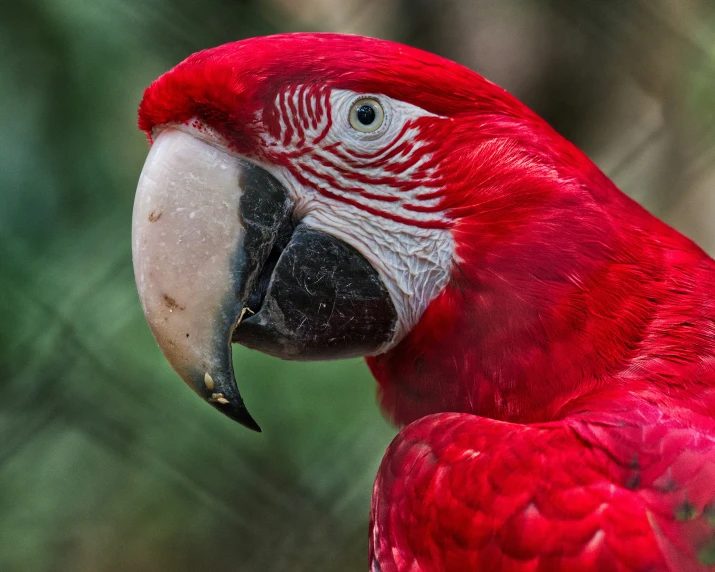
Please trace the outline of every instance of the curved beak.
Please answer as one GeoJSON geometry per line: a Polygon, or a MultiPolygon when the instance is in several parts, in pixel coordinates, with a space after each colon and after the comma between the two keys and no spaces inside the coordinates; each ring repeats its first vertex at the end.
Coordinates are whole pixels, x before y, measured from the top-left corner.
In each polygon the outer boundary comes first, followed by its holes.
{"type": "Polygon", "coordinates": [[[393,338],[397,314],[377,271],[354,248],[327,234],[292,221],[293,202],[275,178],[257,166],[178,128],[166,128],[156,137],[141,174],[135,198],[132,231],[134,269],[139,295],[148,323],[165,357],[186,383],[221,412],[253,430],[260,430],[244,405],[232,370],[231,341],[286,359],[333,359],[374,354],[393,338]]]}
{"type": "Polygon", "coordinates": [[[132,225],[134,270],[139,294],[148,323],[165,357],[186,383],[223,413],[257,432],[259,427],[247,411],[237,388],[231,361],[231,338],[236,325],[249,309],[244,304],[272,247],[280,228],[290,216],[291,205],[280,186],[268,173],[183,131],[168,128],[159,134],[151,148],[140,177],[135,200],[132,225]],[[253,193],[260,194],[266,213],[269,219],[261,230],[260,240],[246,253],[246,242],[251,240],[252,220],[244,220],[241,201],[253,193]]]}

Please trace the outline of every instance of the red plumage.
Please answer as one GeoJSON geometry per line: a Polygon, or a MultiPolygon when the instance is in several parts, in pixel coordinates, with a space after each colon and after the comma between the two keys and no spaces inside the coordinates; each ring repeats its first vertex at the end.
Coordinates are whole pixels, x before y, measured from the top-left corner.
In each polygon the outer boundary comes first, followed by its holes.
{"type": "MultiPolygon", "coordinates": [[[[282,91],[300,86],[317,94],[336,88],[384,95],[419,106],[437,117],[420,119],[417,135],[437,172],[429,182],[432,195],[441,199],[437,208],[405,203],[403,221],[410,221],[409,212],[437,213],[454,238],[456,250],[449,283],[429,305],[416,327],[393,350],[367,360],[379,384],[382,408],[399,424],[409,424],[391,444],[376,481],[372,512],[371,552],[373,569],[383,572],[485,570],[701,570],[715,567],[715,263],[701,249],[626,197],[587,157],[506,92],[463,67],[430,54],[388,42],[350,36],[299,34],[248,40],[197,53],[149,86],[140,109],[140,127],[149,133],[154,126],[198,117],[224,135],[236,151],[265,164],[303,168],[318,142],[303,140],[293,155],[262,145],[261,133],[281,133],[273,102],[282,91]]],[[[361,205],[371,182],[356,169],[345,176],[355,184],[332,197],[361,205]]],[[[331,197],[330,183],[315,189],[331,197]]],[[[375,206],[373,215],[394,217],[375,206]]]]}
{"type": "Polygon", "coordinates": [[[599,404],[599,413],[579,413],[554,422],[534,424],[507,423],[465,414],[439,414],[422,418],[404,429],[389,449],[378,476],[372,510],[372,547],[379,563],[372,568],[384,572],[411,570],[504,570],[525,571],[598,570],[699,570],[715,558],[712,532],[715,515],[712,493],[715,480],[714,447],[710,422],[682,424],[638,398],[626,399],[617,394],[614,399],[599,404]]]}

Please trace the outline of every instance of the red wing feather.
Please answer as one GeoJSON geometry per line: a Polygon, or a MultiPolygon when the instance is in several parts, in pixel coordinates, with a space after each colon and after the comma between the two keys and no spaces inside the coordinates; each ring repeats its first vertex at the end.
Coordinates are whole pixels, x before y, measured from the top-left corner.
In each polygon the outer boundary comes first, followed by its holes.
{"type": "Polygon", "coordinates": [[[467,414],[437,414],[418,420],[403,430],[389,448],[376,480],[371,517],[371,557],[374,571],[389,572],[503,570],[523,571],[596,570],[715,570],[715,440],[694,426],[687,427],[663,414],[654,406],[643,405],[624,414],[585,414],[550,423],[525,425],[502,422],[467,414]]]}

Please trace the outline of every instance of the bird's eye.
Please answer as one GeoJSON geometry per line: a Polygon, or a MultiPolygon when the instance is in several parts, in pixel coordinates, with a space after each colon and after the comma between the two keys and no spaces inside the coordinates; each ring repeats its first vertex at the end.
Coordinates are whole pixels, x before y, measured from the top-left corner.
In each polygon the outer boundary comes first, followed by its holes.
{"type": "Polygon", "coordinates": [[[371,133],[377,130],[384,122],[384,112],[382,107],[379,102],[374,99],[368,98],[364,98],[354,102],[351,108],[349,118],[351,126],[362,133],[371,133]]]}

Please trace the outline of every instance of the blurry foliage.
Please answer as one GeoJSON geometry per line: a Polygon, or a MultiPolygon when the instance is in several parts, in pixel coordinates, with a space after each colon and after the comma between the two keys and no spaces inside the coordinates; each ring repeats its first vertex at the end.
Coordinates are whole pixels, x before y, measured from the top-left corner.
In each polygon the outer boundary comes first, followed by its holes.
{"type": "Polygon", "coordinates": [[[148,146],[135,127],[136,109],[145,85],[193,51],[243,37],[288,30],[325,29],[380,35],[418,45],[465,63],[513,91],[588,152],[628,192],[712,250],[715,243],[715,8],[707,1],[448,0],[290,0],[28,0],[4,5],[0,26],[0,354],[0,571],[333,571],[366,570],[368,512],[372,481],[385,448],[394,433],[374,406],[374,383],[361,361],[317,364],[288,363],[235,347],[235,369],[248,405],[265,430],[255,436],[214,412],[185,388],[163,359],[144,322],[135,291],[130,256],[130,222],[134,188],[148,146]]]}

